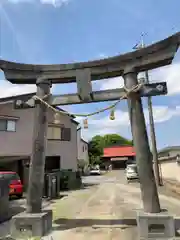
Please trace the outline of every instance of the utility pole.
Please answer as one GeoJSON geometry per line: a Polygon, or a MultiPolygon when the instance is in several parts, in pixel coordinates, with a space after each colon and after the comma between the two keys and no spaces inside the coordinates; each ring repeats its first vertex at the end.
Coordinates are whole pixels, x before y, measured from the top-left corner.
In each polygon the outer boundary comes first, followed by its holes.
{"type": "MultiPolygon", "coordinates": [[[[158,186],[162,186],[162,182],[161,181],[159,165],[158,156],[157,147],[155,131],[154,120],[153,113],[152,100],[151,96],[147,98],[148,107],[149,117],[150,131],[151,145],[152,149],[153,161],[155,176],[156,182],[158,186]]],[[[149,75],[147,71],[145,73],[146,83],[149,83],[149,75]]]]}
{"type": "MultiPolygon", "coordinates": [[[[156,140],[155,129],[154,122],[153,111],[152,102],[152,98],[150,95],[147,99],[148,109],[149,116],[150,132],[151,145],[152,149],[153,160],[154,172],[157,186],[162,186],[162,181],[161,181],[159,165],[158,158],[157,145],[156,140]]],[[[142,34],[141,37],[141,43],[139,47],[137,46],[136,45],[136,49],[139,48],[143,48],[145,47],[144,40],[144,34],[142,34]]],[[[145,77],[144,75],[145,83],[149,84],[149,76],[148,71],[145,71],[145,77]]]]}

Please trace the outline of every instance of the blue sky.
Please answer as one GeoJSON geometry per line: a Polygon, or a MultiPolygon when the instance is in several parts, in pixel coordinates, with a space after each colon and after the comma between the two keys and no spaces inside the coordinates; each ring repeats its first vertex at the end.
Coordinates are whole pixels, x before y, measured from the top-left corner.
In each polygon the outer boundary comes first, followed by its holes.
{"type": "MultiPolygon", "coordinates": [[[[43,64],[64,63],[79,61],[84,61],[111,56],[131,51],[133,46],[140,40],[141,33],[145,32],[144,40],[146,44],[150,44],[167,37],[180,30],[180,13],[179,15],[180,4],[179,0],[166,1],[160,0],[159,1],[151,0],[144,1],[140,0],[128,0],[124,1],[114,0],[27,0],[0,0],[0,57],[8,60],[27,63],[39,63],[43,64]]],[[[179,126],[180,110],[180,52],[179,50],[172,65],[149,73],[152,81],[168,81],[169,96],[153,97],[154,113],[158,148],[170,145],[180,145],[180,130],[179,126]]],[[[86,140],[97,134],[118,133],[131,139],[130,128],[128,121],[127,106],[125,101],[118,106],[115,121],[108,121],[108,113],[104,113],[89,120],[89,130],[83,130],[83,136],[86,140]]],[[[3,74],[1,71],[0,76],[1,83],[0,92],[1,96],[33,91],[35,86],[15,86],[8,83],[4,80],[3,74]]],[[[73,113],[78,113],[91,112],[111,103],[107,103],[90,104],[86,104],[64,107],[69,111],[73,113]]],[[[93,90],[115,88],[122,86],[122,78],[106,80],[93,83],[93,90]]],[[[57,85],[53,87],[53,92],[57,94],[65,93],[76,92],[76,84],[68,85],[57,85]]],[[[146,104],[146,100],[144,100],[144,108],[146,119],[148,119],[146,104]]]]}

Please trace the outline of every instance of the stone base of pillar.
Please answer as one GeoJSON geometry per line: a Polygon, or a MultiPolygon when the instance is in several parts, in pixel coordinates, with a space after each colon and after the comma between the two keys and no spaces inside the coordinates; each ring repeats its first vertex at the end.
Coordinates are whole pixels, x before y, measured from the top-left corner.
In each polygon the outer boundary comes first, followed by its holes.
{"type": "Polygon", "coordinates": [[[175,222],[173,216],[170,216],[167,212],[155,213],[146,213],[142,211],[139,211],[137,214],[137,223],[139,238],[137,238],[141,240],[156,239],[162,239],[167,240],[176,238],[175,237],[175,222]]]}
{"type": "Polygon", "coordinates": [[[46,211],[41,212],[43,213],[38,213],[32,214],[24,212],[17,215],[12,218],[11,229],[11,236],[16,239],[26,239],[32,237],[42,237],[49,233],[52,229],[52,211],[50,210],[46,211]]]}

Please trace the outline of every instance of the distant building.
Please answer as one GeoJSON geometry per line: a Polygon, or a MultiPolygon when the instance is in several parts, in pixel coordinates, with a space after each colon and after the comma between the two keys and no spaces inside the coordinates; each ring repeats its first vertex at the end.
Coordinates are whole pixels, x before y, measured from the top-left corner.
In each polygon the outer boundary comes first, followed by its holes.
{"type": "Polygon", "coordinates": [[[81,133],[81,129],[80,127],[77,131],[77,142],[78,156],[78,160],[82,161],[87,165],[85,166],[89,165],[89,161],[88,148],[88,142],[86,142],[83,138],[82,140],[81,133]]]}
{"type": "Polygon", "coordinates": [[[180,146],[168,146],[170,147],[166,147],[158,151],[158,156],[159,158],[166,157],[177,157],[175,156],[180,155],[180,146]]]}
{"type": "Polygon", "coordinates": [[[180,146],[171,146],[164,148],[159,151],[158,152],[158,157],[160,165],[160,169],[162,173],[162,177],[164,178],[171,179],[178,181],[180,181],[180,146]]]}
{"type": "Polygon", "coordinates": [[[103,158],[104,162],[108,165],[112,165],[112,169],[116,169],[125,168],[127,163],[134,162],[135,160],[135,155],[136,157],[135,151],[133,146],[114,146],[112,147],[108,147],[103,149],[103,158]]]}

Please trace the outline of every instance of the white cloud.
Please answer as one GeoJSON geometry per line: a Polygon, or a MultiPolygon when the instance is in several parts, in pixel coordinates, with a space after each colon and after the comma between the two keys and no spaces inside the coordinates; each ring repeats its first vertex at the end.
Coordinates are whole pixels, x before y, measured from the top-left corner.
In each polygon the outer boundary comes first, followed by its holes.
{"type": "MultiPolygon", "coordinates": [[[[36,85],[34,84],[30,85],[12,84],[9,82],[5,80],[0,80],[0,98],[2,98],[6,97],[19,95],[24,94],[36,92],[36,85]]],[[[54,91],[54,85],[52,88],[52,91],[54,91]]]]}
{"type": "Polygon", "coordinates": [[[2,98],[10,96],[14,96],[18,95],[23,94],[34,92],[36,91],[36,86],[34,85],[18,85],[14,84],[16,85],[10,83],[10,82],[3,80],[1,80],[0,83],[0,97],[2,98]]]}
{"type": "MultiPolygon", "coordinates": [[[[88,125],[89,125],[87,130],[83,130],[83,136],[85,139],[89,139],[93,136],[98,134],[102,135],[110,133],[115,133],[124,132],[124,130],[128,130],[130,128],[130,124],[128,112],[126,111],[117,110],[115,113],[115,120],[111,120],[110,121],[109,116],[107,116],[100,118],[89,118],[88,121],[88,125]]],[[[170,108],[166,106],[157,106],[153,107],[153,112],[154,120],[155,124],[171,120],[172,118],[176,116],[180,116],[180,106],[176,106],[176,108],[170,108]]],[[[147,107],[144,111],[145,119],[147,124],[149,124],[149,117],[148,110],[147,107]]],[[[84,119],[80,118],[75,119],[80,122],[80,123],[83,128],[83,120],[84,119]]]]}
{"type": "Polygon", "coordinates": [[[168,95],[175,95],[180,93],[180,62],[173,64],[163,68],[159,69],[159,73],[158,70],[155,74],[155,76],[157,75],[159,81],[165,81],[167,82],[168,90],[168,95]]]}
{"type": "Polygon", "coordinates": [[[65,5],[69,3],[69,0],[40,0],[41,3],[46,4],[51,4],[56,7],[62,7],[60,6],[65,5]]]}
{"type": "Polygon", "coordinates": [[[115,77],[117,78],[106,79],[108,80],[103,80],[102,83],[99,83],[100,87],[100,90],[106,90],[111,89],[122,88],[124,86],[124,82],[122,77],[115,77]]]}
{"type": "Polygon", "coordinates": [[[70,0],[7,0],[10,2],[15,4],[24,2],[25,3],[32,3],[30,2],[34,3],[39,2],[43,4],[49,4],[54,6],[55,7],[60,7],[69,3],[70,0]]]}
{"type": "MultiPolygon", "coordinates": [[[[167,106],[154,106],[153,109],[154,122],[157,123],[159,123],[167,121],[176,116],[179,116],[180,114],[180,106],[176,106],[175,108],[171,108],[167,106]]],[[[145,118],[148,125],[149,123],[149,116],[148,109],[145,109],[144,112],[145,118]]]]}

